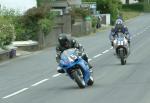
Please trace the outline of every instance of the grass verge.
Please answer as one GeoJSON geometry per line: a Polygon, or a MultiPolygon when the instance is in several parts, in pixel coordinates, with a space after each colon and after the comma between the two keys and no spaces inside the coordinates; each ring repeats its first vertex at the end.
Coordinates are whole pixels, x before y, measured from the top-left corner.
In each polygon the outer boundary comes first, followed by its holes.
{"type": "Polygon", "coordinates": [[[122,15],[124,20],[127,20],[135,17],[140,15],[141,12],[137,11],[121,11],[122,15]]]}

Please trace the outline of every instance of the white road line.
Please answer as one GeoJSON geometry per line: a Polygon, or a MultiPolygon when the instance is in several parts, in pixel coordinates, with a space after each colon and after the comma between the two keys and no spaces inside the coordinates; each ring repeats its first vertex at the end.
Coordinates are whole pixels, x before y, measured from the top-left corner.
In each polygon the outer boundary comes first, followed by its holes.
{"type": "Polygon", "coordinates": [[[30,86],[34,86],[33,87],[45,82],[49,80],[50,79],[46,79],[42,80],[30,86]]]}
{"type": "Polygon", "coordinates": [[[22,89],[16,92],[11,94],[4,97],[2,98],[5,99],[11,97],[18,94],[27,90],[28,89],[30,88],[25,88],[23,89],[22,89]]]}
{"type": "Polygon", "coordinates": [[[138,33],[141,34],[144,32],[142,31],[140,32],[138,33]]]}
{"type": "Polygon", "coordinates": [[[150,28],[148,27],[144,30],[148,30],[150,28]]]}
{"type": "Polygon", "coordinates": [[[140,33],[135,34],[138,35],[140,35],[140,33]]]}
{"type": "Polygon", "coordinates": [[[103,54],[109,52],[109,50],[106,50],[102,52],[103,54]]]}
{"type": "Polygon", "coordinates": [[[102,55],[103,54],[99,54],[95,56],[92,58],[96,58],[102,55]]]}
{"type": "Polygon", "coordinates": [[[92,59],[88,59],[88,61],[92,61],[92,59]]]}
{"type": "Polygon", "coordinates": [[[52,76],[54,78],[62,74],[60,73],[56,74],[52,76]]]}
{"type": "Polygon", "coordinates": [[[114,48],[112,47],[111,47],[110,50],[114,48]]]}

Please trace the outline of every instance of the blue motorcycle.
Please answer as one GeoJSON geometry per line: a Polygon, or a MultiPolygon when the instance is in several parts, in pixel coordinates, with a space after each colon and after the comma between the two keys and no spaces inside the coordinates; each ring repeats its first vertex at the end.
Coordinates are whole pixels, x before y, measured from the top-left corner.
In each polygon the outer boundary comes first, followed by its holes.
{"type": "Polygon", "coordinates": [[[84,59],[83,60],[81,56],[79,56],[79,51],[77,49],[71,48],[72,49],[68,49],[64,51],[61,55],[60,63],[59,65],[65,72],[66,73],[67,73],[70,78],[75,81],[80,88],[84,88],[89,85],[89,86],[93,85],[94,82],[92,74],[89,69],[89,67],[86,61],[84,59]]]}

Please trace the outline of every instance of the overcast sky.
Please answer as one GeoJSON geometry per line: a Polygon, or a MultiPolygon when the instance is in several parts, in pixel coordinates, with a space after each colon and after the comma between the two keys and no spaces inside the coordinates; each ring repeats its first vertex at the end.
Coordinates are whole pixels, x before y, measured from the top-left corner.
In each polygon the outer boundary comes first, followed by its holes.
{"type": "Polygon", "coordinates": [[[35,5],[36,7],[36,0],[0,0],[0,4],[3,8],[4,5],[6,8],[11,8],[16,10],[20,10],[18,11],[23,12],[30,8],[34,7],[35,5]]]}

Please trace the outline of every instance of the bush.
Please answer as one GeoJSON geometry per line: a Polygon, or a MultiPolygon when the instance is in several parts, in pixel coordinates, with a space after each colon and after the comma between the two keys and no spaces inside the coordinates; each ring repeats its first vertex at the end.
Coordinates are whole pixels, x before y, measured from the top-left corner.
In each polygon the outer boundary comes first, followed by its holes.
{"type": "Polygon", "coordinates": [[[74,19],[78,18],[85,19],[85,17],[90,15],[90,10],[83,8],[72,8],[72,11],[71,9],[70,13],[72,17],[74,22],[74,19]]]}
{"type": "Polygon", "coordinates": [[[95,28],[96,28],[97,20],[97,18],[93,16],[92,19],[92,27],[95,28]]]}
{"type": "Polygon", "coordinates": [[[12,9],[8,9],[4,7],[5,8],[1,8],[0,11],[0,47],[2,47],[2,48],[6,45],[8,45],[14,40],[16,35],[14,34],[16,34],[14,26],[15,21],[17,13],[18,15],[19,13],[20,12],[16,12],[16,11],[12,9]]]}
{"type": "Polygon", "coordinates": [[[47,4],[47,6],[34,7],[25,12],[25,14],[19,19],[18,24],[20,24],[20,26],[22,27],[18,28],[18,33],[21,32],[21,33],[17,35],[17,39],[19,39],[30,40],[28,39],[36,40],[38,39],[38,35],[37,35],[39,30],[41,30],[46,36],[49,33],[52,27],[53,23],[53,19],[55,15],[51,12],[50,13],[50,8],[47,4]]]}
{"type": "Polygon", "coordinates": [[[15,32],[14,27],[8,20],[3,17],[0,17],[0,47],[2,47],[2,49],[5,45],[9,45],[15,38],[15,32]]]}
{"type": "Polygon", "coordinates": [[[119,14],[119,10],[121,10],[122,4],[120,0],[97,0],[97,10],[99,10],[101,14],[102,13],[110,13],[111,15],[111,23],[114,24],[116,19],[117,19],[117,17],[119,14]]]}

